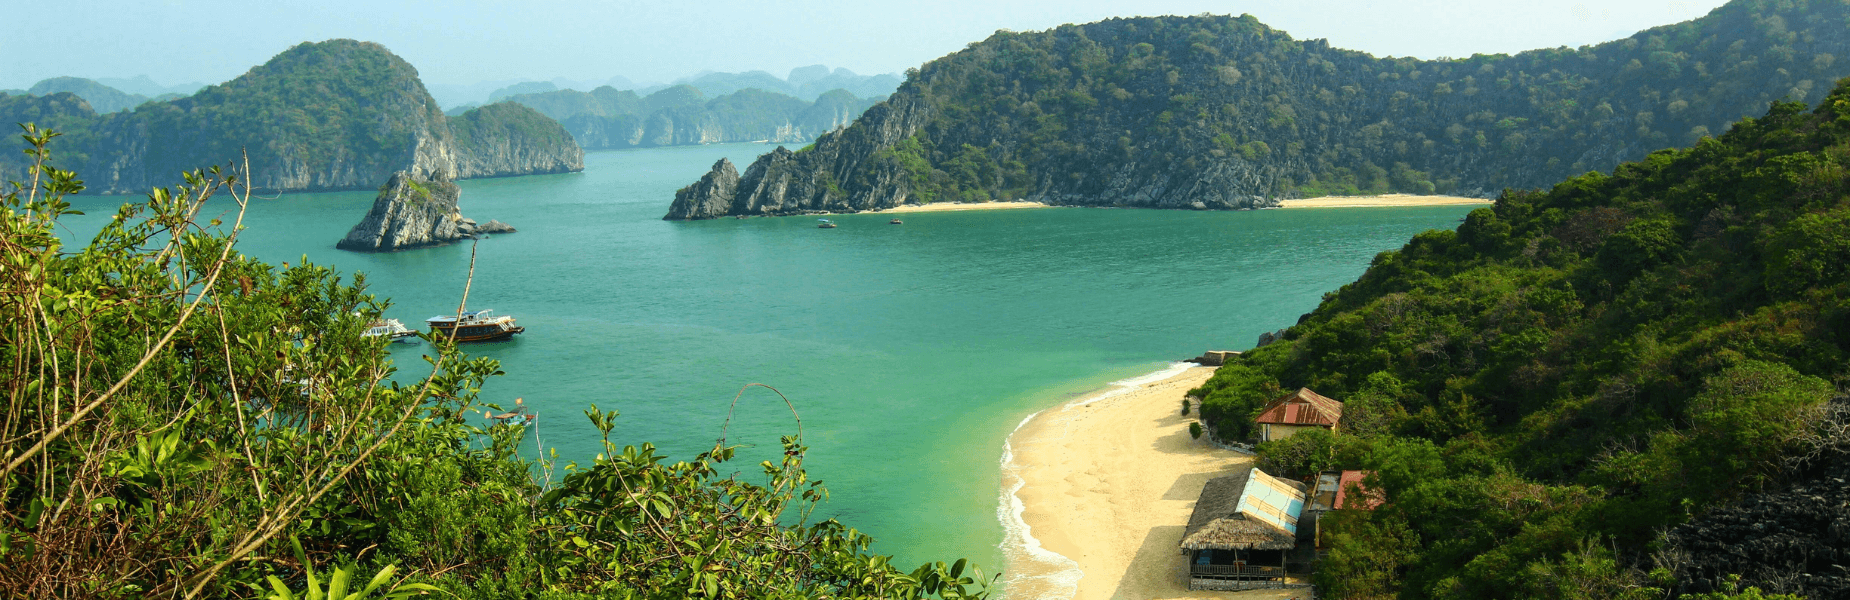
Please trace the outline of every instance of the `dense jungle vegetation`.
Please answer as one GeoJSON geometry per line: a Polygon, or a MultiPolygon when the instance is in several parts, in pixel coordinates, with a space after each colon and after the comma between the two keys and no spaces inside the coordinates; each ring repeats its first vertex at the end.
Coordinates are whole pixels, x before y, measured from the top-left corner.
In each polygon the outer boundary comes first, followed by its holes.
{"type": "MultiPolygon", "coordinates": [[[[670,461],[646,444],[622,446],[606,437],[603,453],[584,465],[530,460],[515,454],[525,428],[491,424],[478,413],[501,409],[476,397],[483,381],[500,373],[496,361],[470,358],[443,339],[427,340],[437,351],[422,379],[395,384],[382,340],[358,335],[388,304],[367,293],[365,281],[311,263],[271,265],[238,254],[239,209],[219,219],[201,220],[202,205],[242,207],[252,195],[242,168],[188,172],[182,185],[151,190],[145,201],[126,204],[91,242],[72,246],[59,237],[60,217],[73,213],[64,198],[85,188],[77,173],[54,168],[53,134],[27,128],[28,176],[0,194],[0,469],[0,595],[24,598],[399,598],[416,594],[463,598],[980,598],[988,581],[963,561],[901,571],[870,549],[871,539],[839,522],[807,518],[827,491],[804,474],[800,422],[773,459],[735,474],[734,447],[723,440],[699,456],[670,461]]],[[[618,414],[592,409],[586,414],[607,436],[618,414]]]]}
{"type": "MultiPolygon", "coordinates": [[[[1699,19],[1644,31],[1625,39],[1592,46],[1432,60],[1378,57],[1332,47],[1324,40],[1297,40],[1248,16],[1125,18],[1026,33],[1004,32],[912,71],[898,95],[916,95],[930,109],[929,120],[907,142],[884,145],[856,159],[863,169],[895,164],[911,174],[912,196],[928,201],[1035,197],[1082,205],[1105,197],[1130,206],[1198,185],[1269,197],[1398,192],[1493,196],[1504,187],[1538,187],[1723,132],[1736,119],[1757,115],[1774,100],[1814,102],[1850,70],[1850,5],[1835,0],[1736,0],[1699,19]]],[[[855,173],[832,172],[853,197],[855,173]]]]}
{"type": "MultiPolygon", "coordinates": [[[[1258,406],[1301,385],[1346,403],[1339,434],[1304,434],[1259,446],[1262,466],[1298,476],[1326,468],[1368,469],[1386,504],[1376,511],[1341,514],[1323,523],[1333,547],[1317,575],[1324,596],[1339,598],[1656,598],[1669,589],[1705,593],[1723,582],[1691,579],[1663,533],[1782,483],[1824,451],[1841,452],[1850,372],[1850,79],[1809,110],[1800,103],[1780,103],[1688,148],[1658,151],[1606,174],[1594,172],[1569,179],[1546,191],[1507,191],[1491,207],[1472,211],[1456,231],[1429,231],[1376,258],[1362,278],[1337,290],[1275,342],[1222,367],[1203,388],[1202,416],[1228,438],[1246,437],[1258,406]]],[[[1772,572],[1745,561],[1735,566],[1747,583],[1805,593],[1840,584],[1849,553],[1840,543],[1772,572]]]]}

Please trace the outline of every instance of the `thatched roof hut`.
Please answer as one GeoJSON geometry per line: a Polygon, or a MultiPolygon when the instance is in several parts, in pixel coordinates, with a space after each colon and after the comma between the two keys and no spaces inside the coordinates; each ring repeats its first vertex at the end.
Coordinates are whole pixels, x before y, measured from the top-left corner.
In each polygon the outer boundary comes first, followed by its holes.
{"type": "Polygon", "coordinates": [[[1192,514],[1181,544],[1183,550],[1283,550],[1295,547],[1297,522],[1305,502],[1305,486],[1301,483],[1275,478],[1255,468],[1246,473],[1213,479],[1206,484],[1192,514]]]}

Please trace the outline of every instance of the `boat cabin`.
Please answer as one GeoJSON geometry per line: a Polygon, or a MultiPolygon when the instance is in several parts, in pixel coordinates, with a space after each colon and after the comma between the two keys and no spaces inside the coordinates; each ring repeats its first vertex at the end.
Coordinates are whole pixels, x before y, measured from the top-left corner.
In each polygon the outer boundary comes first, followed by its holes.
{"type": "Polygon", "coordinates": [[[494,316],[491,308],[476,311],[461,313],[460,319],[454,315],[441,315],[427,319],[427,324],[431,327],[433,336],[443,336],[459,342],[493,341],[504,339],[524,332],[524,328],[515,324],[515,319],[510,316],[494,316]]]}
{"type": "Polygon", "coordinates": [[[1342,413],[1342,403],[1320,395],[1306,387],[1276,399],[1264,407],[1255,420],[1261,442],[1287,438],[1300,431],[1317,428],[1335,431],[1339,425],[1342,413]]]}
{"type": "Polygon", "coordinates": [[[1301,483],[1273,477],[1254,467],[1246,473],[1213,479],[1206,484],[1195,506],[1181,543],[1181,551],[1189,556],[1190,590],[1239,590],[1277,587],[1286,577],[1288,555],[1298,544],[1299,517],[1306,504],[1306,486],[1301,483]]]}

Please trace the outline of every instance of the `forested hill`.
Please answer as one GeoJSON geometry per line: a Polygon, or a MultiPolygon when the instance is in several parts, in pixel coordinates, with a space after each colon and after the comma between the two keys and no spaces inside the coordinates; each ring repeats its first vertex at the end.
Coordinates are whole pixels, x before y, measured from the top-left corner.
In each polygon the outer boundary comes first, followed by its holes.
{"type": "Polygon", "coordinates": [[[1400,250],[1382,253],[1358,280],[1333,293],[1282,337],[1220,368],[1203,389],[1202,417],[1225,438],[1246,438],[1257,409],[1282,391],[1306,387],[1345,403],[1339,434],[1306,433],[1258,447],[1263,468],[1296,476],[1327,468],[1369,469],[1387,504],[1372,513],[1342,514],[1320,525],[1333,547],[1319,570],[1320,595],[1345,598],[1664,598],[1635,585],[1707,593],[1738,573],[1750,584],[1819,599],[1850,595],[1850,536],[1846,536],[1850,422],[1850,150],[1850,79],[1809,114],[1803,104],[1785,103],[1686,149],[1658,151],[1606,174],[1589,173],[1540,192],[1505,192],[1492,208],[1474,210],[1457,230],[1421,233],[1400,250]]]}
{"type": "Polygon", "coordinates": [[[912,71],[897,94],[839,135],[821,139],[810,152],[767,154],[745,171],[735,196],[683,195],[669,218],[704,218],[741,212],[783,214],[814,210],[859,210],[909,202],[1027,198],[1059,204],[1196,208],[1248,208],[1278,196],[1390,192],[1490,195],[1506,187],[1537,187],[1720,132],[1734,119],[1760,114],[1775,99],[1814,101],[1850,68],[1850,7],[1836,0],[1736,0],[1699,19],[1640,32],[1629,38],[1594,46],[1429,61],[1377,57],[1331,47],[1323,40],[1298,41],[1245,15],[1117,19],[1030,33],[1004,32],[912,71]]]}
{"type": "MultiPolygon", "coordinates": [[[[556,122],[516,104],[471,118],[470,136],[458,136],[419,80],[416,69],[378,44],[343,39],[297,45],[237,78],[173,101],[145,103],[129,111],[98,115],[89,104],[69,93],[0,97],[0,124],[33,122],[65,133],[52,164],[84,173],[92,192],[127,193],[177,182],[183,170],[236,161],[242,149],[249,151],[254,186],[270,190],[375,189],[395,171],[410,170],[429,176],[459,178],[581,171],[582,151],[556,122]]],[[[17,135],[0,142],[0,175],[17,178],[24,168],[17,135]]]]}
{"type": "Polygon", "coordinates": [[[603,86],[589,92],[564,90],[509,96],[508,101],[524,104],[560,122],[586,150],[734,142],[767,141],[781,143],[805,143],[824,133],[846,126],[880,99],[858,98],[843,89],[823,93],[812,102],[776,92],[749,88],[710,98],[692,85],[678,85],[640,97],[632,91],[603,86]]]}

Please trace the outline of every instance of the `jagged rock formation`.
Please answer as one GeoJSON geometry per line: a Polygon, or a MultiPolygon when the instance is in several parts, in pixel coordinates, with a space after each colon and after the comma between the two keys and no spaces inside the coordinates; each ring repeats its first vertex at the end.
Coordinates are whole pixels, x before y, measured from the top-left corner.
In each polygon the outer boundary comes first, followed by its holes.
{"type": "Polygon", "coordinates": [[[730,210],[729,206],[707,203],[718,203],[721,199],[733,197],[741,177],[729,159],[721,158],[699,182],[678,192],[669,212],[669,219],[688,219],[690,215],[718,214],[730,210]]]}
{"type": "MultiPolygon", "coordinates": [[[[1850,30],[1840,26],[1850,15],[1845,3],[1736,0],[1700,19],[1640,32],[1630,38],[1588,47],[1428,61],[1373,56],[1331,47],[1325,40],[1296,40],[1247,16],[1129,18],[1028,33],[1005,32],[915,70],[882,110],[872,108],[844,132],[819,139],[811,153],[768,153],[747,169],[736,198],[697,199],[693,204],[777,214],[815,210],[879,208],[883,202],[1030,200],[1066,205],[1215,209],[1267,206],[1277,197],[1398,192],[1488,197],[1507,187],[1537,187],[1721,132],[1741,117],[1761,115],[1775,99],[1816,100],[1850,69],[1850,30]],[[796,186],[754,186],[754,178],[796,186]]],[[[689,214],[686,219],[745,213],[689,214]]]]}
{"type": "Polygon", "coordinates": [[[492,219],[486,223],[481,224],[475,228],[475,233],[482,234],[504,234],[518,232],[515,228],[503,222],[492,219]]]}
{"type": "MultiPolygon", "coordinates": [[[[0,123],[33,121],[65,132],[57,165],[81,172],[92,193],[137,193],[176,182],[185,170],[238,163],[242,152],[249,152],[252,185],[267,191],[309,191],[371,188],[400,170],[428,180],[581,171],[582,151],[558,124],[527,108],[514,105],[484,107],[449,120],[418,80],[416,69],[378,44],[343,39],[297,45],[232,81],[208,87],[187,98],[142,104],[133,110],[104,115],[53,96],[0,97],[0,123]]],[[[24,170],[15,135],[0,141],[0,175],[14,177],[24,170]]]]}
{"type": "MultiPolygon", "coordinates": [[[[461,215],[459,207],[460,187],[446,179],[423,179],[406,170],[394,174],[382,188],[371,210],[337,245],[339,249],[357,251],[392,251],[443,244],[469,238],[478,231],[476,222],[461,215]]],[[[491,220],[509,232],[512,228],[491,220]]]]}

